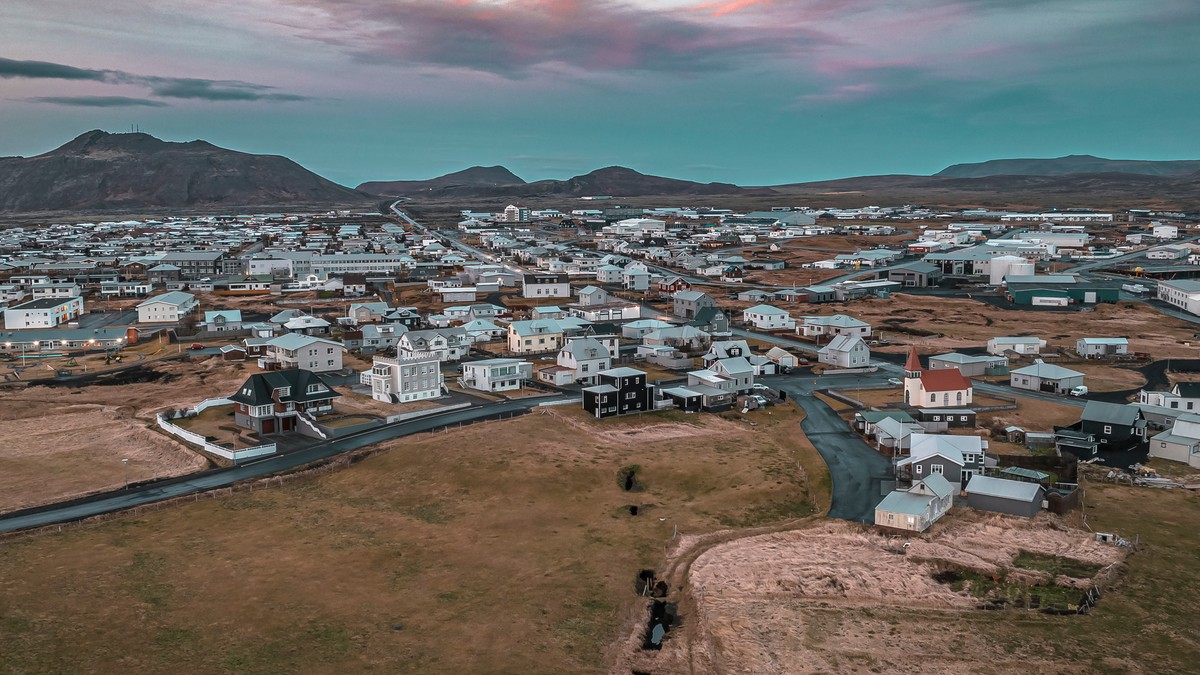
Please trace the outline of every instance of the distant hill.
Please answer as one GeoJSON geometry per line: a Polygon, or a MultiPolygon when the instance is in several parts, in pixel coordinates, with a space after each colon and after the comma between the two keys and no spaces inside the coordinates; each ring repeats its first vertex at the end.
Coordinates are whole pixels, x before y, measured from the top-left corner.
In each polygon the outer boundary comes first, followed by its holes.
{"type": "Polygon", "coordinates": [[[975,163],[955,164],[934,175],[939,177],[974,178],[997,176],[1059,176],[1073,174],[1092,174],[1115,173],[1160,176],[1187,174],[1200,171],[1200,160],[1151,161],[1141,160],[1111,160],[1088,155],[1072,155],[1051,159],[1001,159],[975,163]]]}
{"type": "Polygon", "coordinates": [[[364,183],[359,189],[386,196],[393,196],[513,198],[547,196],[599,196],[630,197],[652,195],[702,195],[771,194],[768,188],[744,188],[728,183],[702,183],[643,174],[630,168],[612,166],[564,180],[545,180],[526,183],[501,167],[483,168],[479,167],[425,181],[377,182],[364,183]],[[499,177],[501,171],[515,179],[508,183],[487,183],[484,178],[499,177]]]}
{"type": "Polygon", "coordinates": [[[369,203],[370,196],[324,179],[285,157],[249,154],[225,149],[200,140],[183,143],[167,142],[143,133],[110,133],[94,129],[54,150],[38,156],[0,158],[0,211],[17,212],[124,209],[216,205],[239,206],[267,206],[369,203]]]}
{"type": "Polygon", "coordinates": [[[524,185],[525,181],[520,178],[503,166],[495,166],[489,167],[476,166],[429,180],[391,181],[373,181],[364,183],[358,186],[358,190],[372,194],[386,196],[404,196],[418,193],[451,188],[493,187],[498,186],[524,185]]]}

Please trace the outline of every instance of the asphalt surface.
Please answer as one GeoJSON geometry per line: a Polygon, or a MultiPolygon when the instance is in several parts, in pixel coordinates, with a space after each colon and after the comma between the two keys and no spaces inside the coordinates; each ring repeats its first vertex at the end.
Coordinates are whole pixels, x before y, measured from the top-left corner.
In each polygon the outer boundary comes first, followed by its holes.
{"type": "Polygon", "coordinates": [[[275,455],[228,468],[215,470],[182,479],[172,479],[112,492],[72,502],[18,512],[0,517],[0,533],[73,521],[178,497],[231,486],[239,482],[285,472],[350,451],[397,438],[488,418],[525,413],[539,404],[553,399],[540,398],[530,400],[512,401],[441,413],[374,430],[282,455],[275,455]]]}

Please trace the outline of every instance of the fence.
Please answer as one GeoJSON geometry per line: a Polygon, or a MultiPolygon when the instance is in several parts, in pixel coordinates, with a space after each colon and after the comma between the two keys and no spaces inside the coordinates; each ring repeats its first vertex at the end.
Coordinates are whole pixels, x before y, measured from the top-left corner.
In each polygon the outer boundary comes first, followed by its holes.
{"type": "Polygon", "coordinates": [[[156,417],[158,425],[163,431],[195,445],[199,445],[204,452],[229,460],[235,463],[247,459],[275,453],[278,447],[273,443],[236,450],[213,444],[207,441],[205,437],[182,428],[170,422],[163,413],[159,413],[156,417]]]}
{"type": "Polygon", "coordinates": [[[394,424],[399,422],[439,413],[452,411],[472,406],[472,403],[460,403],[451,405],[441,406],[436,408],[387,416],[385,419],[386,424],[394,424]]]}

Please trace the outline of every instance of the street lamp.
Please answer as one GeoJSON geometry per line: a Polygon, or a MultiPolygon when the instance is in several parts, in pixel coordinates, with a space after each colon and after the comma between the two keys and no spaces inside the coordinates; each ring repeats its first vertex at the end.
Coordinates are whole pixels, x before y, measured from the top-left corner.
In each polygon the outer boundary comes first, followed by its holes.
{"type": "Polygon", "coordinates": [[[124,469],[124,489],[128,491],[129,483],[129,473],[128,466],[130,460],[127,458],[122,458],[121,461],[123,465],[124,469]]]}

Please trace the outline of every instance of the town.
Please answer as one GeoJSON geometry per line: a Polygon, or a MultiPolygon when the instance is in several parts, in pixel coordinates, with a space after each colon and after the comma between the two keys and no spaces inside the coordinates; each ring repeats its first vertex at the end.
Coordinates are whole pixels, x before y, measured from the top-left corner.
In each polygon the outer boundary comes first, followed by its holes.
{"type": "MultiPolygon", "coordinates": [[[[60,429],[50,420],[1,483],[0,529],[22,531],[298,471],[410,434],[538,415],[564,416],[561,426],[717,420],[804,437],[824,466],[799,473],[829,472],[827,517],[867,525],[886,537],[983,536],[978,514],[1005,514],[1005,526],[1025,537],[1017,567],[1059,564],[1073,555],[1085,572],[1039,578],[1013,603],[1014,582],[973,581],[979,600],[1077,614],[1097,602],[1109,569],[1130,551],[1132,532],[1072,533],[1018,524],[1048,513],[1068,519],[1081,510],[1083,481],[1185,491],[1200,488],[1200,386],[1200,230],[1188,214],[1139,211],[1100,213],[1085,209],[1032,213],[874,206],[854,209],[784,207],[744,212],[712,207],[640,208],[600,196],[550,209],[498,204],[494,212],[424,210],[396,200],[383,211],[209,216],[0,229],[1,374],[6,398],[47,387],[61,396],[60,429]],[[90,430],[68,454],[48,438],[74,429],[90,430]],[[85,388],[112,391],[94,408],[69,397],[85,388]],[[135,434],[143,441],[113,450],[113,440],[135,434]]],[[[666,660],[675,604],[662,599],[628,657],[637,670],[666,660]]],[[[964,571],[951,565],[938,594],[957,607],[964,571]]],[[[21,413],[0,422],[11,438],[21,436],[27,417],[21,413]]],[[[27,415],[43,414],[52,404],[29,399],[27,415]]],[[[633,468],[622,474],[628,493],[639,480],[633,468]]],[[[721,432],[710,429],[700,442],[720,445],[721,432]]],[[[633,517],[653,505],[631,504],[633,517]]]]}

